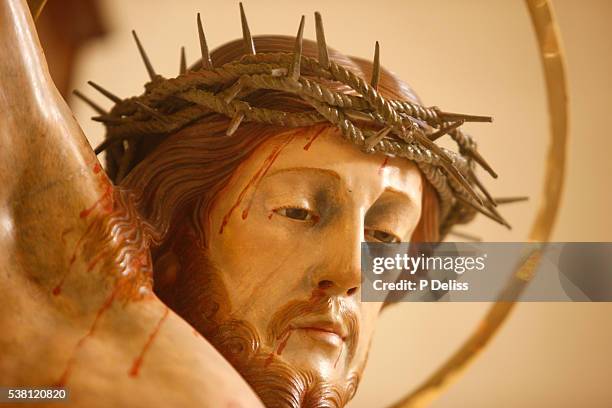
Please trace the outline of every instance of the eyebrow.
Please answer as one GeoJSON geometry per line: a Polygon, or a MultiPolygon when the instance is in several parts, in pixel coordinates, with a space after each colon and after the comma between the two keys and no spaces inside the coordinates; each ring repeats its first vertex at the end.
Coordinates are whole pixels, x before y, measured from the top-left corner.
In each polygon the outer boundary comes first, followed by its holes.
{"type": "Polygon", "coordinates": [[[267,177],[270,177],[284,173],[294,172],[299,171],[309,171],[317,173],[324,175],[333,177],[334,179],[341,180],[340,175],[335,171],[328,169],[319,168],[303,166],[294,167],[279,169],[272,172],[267,175],[267,177]]]}
{"type": "MultiPolygon", "coordinates": [[[[313,167],[303,166],[299,166],[297,167],[293,167],[278,169],[268,174],[266,178],[285,173],[300,171],[309,171],[332,177],[337,180],[341,180],[341,176],[337,172],[333,170],[313,167]]],[[[418,204],[416,199],[410,195],[401,190],[396,189],[388,186],[383,191],[377,198],[374,203],[380,199],[385,193],[389,193],[396,194],[407,200],[410,205],[414,205],[418,204]]]]}

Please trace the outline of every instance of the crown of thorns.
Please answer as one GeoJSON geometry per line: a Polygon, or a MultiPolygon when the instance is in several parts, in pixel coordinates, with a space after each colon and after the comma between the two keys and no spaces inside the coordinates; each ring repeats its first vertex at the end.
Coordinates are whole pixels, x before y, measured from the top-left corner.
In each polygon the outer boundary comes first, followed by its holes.
{"type": "Polygon", "coordinates": [[[246,54],[238,60],[215,67],[211,59],[199,13],[197,21],[202,57],[200,68],[188,70],[183,47],[181,51],[180,72],[177,78],[166,79],[156,73],[135,32],[132,33],[151,80],[145,86],[145,94],[123,99],[90,81],[90,85],[114,102],[114,106],[108,113],[77,90],[77,95],[101,114],[93,118],[106,126],[106,139],[95,150],[96,154],[107,151],[107,160],[118,164],[108,174],[117,183],[137,164],[135,152],[137,143],[152,135],[168,135],[209,114],[216,113],[231,118],[225,137],[231,137],[243,121],[247,121],[287,127],[300,127],[329,122],[339,128],[343,136],[367,153],[381,152],[387,155],[406,158],[416,163],[424,175],[437,191],[440,198],[441,232],[443,236],[454,224],[469,222],[478,211],[505,226],[510,227],[496,209],[498,203],[517,201],[521,198],[494,199],[475,175],[474,169],[477,163],[493,177],[498,176],[478,152],[473,138],[458,128],[466,122],[492,122],[490,117],[445,112],[436,107],[426,107],[410,101],[386,99],[377,92],[380,74],[379,43],[375,45],[372,76],[369,82],[329,58],[321,16],[315,12],[318,59],[302,55],[302,41],[305,18],[301,18],[293,53],[256,53],[242,4],[240,4],[243,39],[246,54]],[[254,106],[244,99],[255,91],[282,93],[291,98],[297,98],[313,108],[309,112],[290,112],[254,106]],[[434,142],[447,133],[457,145],[457,152],[437,146],[434,142]],[[329,89],[330,81],[349,87],[350,94],[329,89]]]}

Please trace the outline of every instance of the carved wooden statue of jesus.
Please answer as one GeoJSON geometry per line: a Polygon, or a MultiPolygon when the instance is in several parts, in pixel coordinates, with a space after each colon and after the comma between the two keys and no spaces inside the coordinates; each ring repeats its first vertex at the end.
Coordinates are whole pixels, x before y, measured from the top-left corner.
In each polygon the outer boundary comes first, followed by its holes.
{"type": "Polygon", "coordinates": [[[0,385],[69,387],[72,406],[342,407],[355,395],[382,303],[360,302],[360,242],[439,241],[453,225],[471,220],[477,211],[505,224],[474,172],[477,163],[495,175],[477,151],[473,140],[458,128],[466,121],[486,121],[490,118],[450,113],[422,105],[406,84],[380,66],[378,44],[373,62],[346,56],[327,47],[320,15],[316,14],[317,42],[302,39],[303,18],[296,37],[269,36],[252,37],[242,9],[243,39],[230,42],[210,53],[198,15],[202,60],[170,79],[157,74],[136,37],[150,77],[142,95],[123,99],[92,83],[115,104],[109,112],[92,103],[108,132],[97,152],[106,151],[106,166],[102,167],[49,77],[25,0],[6,0],[0,3],[0,288],[0,385]],[[458,153],[435,145],[440,136],[454,139],[458,153]]]}

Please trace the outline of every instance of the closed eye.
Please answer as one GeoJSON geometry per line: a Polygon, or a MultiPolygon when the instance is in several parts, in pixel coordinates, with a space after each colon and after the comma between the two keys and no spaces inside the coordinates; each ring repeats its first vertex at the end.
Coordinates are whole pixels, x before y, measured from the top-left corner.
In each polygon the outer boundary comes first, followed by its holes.
{"type": "Polygon", "coordinates": [[[304,208],[296,207],[286,207],[272,210],[277,214],[290,219],[298,221],[307,222],[314,222],[318,221],[318,215],[312,211],[304,208]]]}
{"type": "Polygon", "coordinates": [[[375,241],[373,242],[394,243],[398,243],[402,240],[394,234],[385,231],[373,229],[365,229],[365,237],[366,241],[370,242],[375,241]]]}

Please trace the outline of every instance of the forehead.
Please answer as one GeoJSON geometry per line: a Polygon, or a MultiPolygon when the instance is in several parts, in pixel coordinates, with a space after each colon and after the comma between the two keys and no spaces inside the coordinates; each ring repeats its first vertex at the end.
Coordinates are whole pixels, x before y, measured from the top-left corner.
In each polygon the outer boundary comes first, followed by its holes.
{"type": "Polygon", "coordinates": [[[335,177],[347,188],[354,192],[359,192],[377,194],[386,189],[404,193],[418,203],[422,184],[420,172],[414,163],[402,158],[389,157],[379,153],[369,154],[362,151],[356,146],[343,138],[339,130],[335,128],[314,128],[280,135],[271,139],[262,146],[264,154],[277,148],[281,149],[270,169],[268,174],[273,176],[282,174],[289,169],[293,175],[300,171],[306,174],[315,169],[325,170],[329,177],[335,177]]]}

